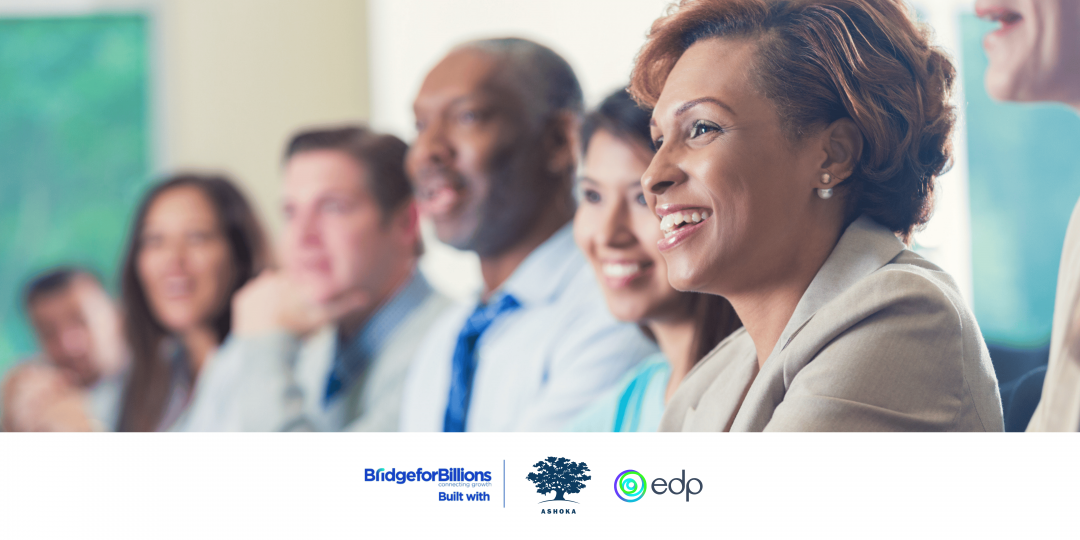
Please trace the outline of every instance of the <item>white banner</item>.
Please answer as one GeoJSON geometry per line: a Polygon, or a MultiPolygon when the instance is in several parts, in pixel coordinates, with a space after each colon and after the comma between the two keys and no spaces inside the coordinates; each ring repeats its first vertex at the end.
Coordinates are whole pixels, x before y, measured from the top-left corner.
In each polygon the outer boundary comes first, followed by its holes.
{"type": "Polygon", "coordinates": [[[25,538],[418,538],[509,537],[560,538],[704,534],[711,538],[1019,538],[1080,536],[1080,520],[1075,520],[1080,480],[1080,435],[665,434],[0,434],[0,538],[25,538]]]}

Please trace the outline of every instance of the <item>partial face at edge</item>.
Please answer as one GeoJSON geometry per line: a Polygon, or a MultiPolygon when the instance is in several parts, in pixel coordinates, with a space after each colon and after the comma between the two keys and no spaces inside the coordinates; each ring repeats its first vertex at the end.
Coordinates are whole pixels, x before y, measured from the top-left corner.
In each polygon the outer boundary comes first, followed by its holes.
{"type": "Polygon", "coordinates": [[[1080,107],[1080,3],[1075,0],[979,0],[975,8],[980,18],[1000,22],[1000,28],[985,37],[983,44],[990,61],[985,77],[986,88],[994,99],[1012,101],[1056,101],[1080,107]]]}

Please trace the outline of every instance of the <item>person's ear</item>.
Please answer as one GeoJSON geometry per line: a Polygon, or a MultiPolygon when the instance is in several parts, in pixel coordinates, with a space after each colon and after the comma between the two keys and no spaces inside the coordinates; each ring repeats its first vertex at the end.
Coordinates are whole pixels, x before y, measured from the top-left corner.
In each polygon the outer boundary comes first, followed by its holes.
{"type": "Polygon", "coordinates": [[[404,203],[391,215],[390,224],[392,230],[400,239],[403,244],[407,244],[410,249],[418,243],[421,233],[419,219],[419,213],[415,201],[411,198],[404,203]]]}
{"type": "Polygon", "coordinates": [[[556,115],[549,124],[543,139],[544,148],[547,159],[547,170],[552,173],[561,173],[574,170],[577,166],[580,150],[578,146],[580,121],[578,115],[570,111],[562,111],[556,115]]]}
{"type": "Polygon", "coordinates": [[[818,139],[825,157],[820,164],[821,170],[820,178],[815,178],[813,187],[817,189],[834,187],[851,176],[862,154],[864,141],[862,133],[855,123],[849,118],[843,118],[833,122],[823,130],[818,139]]]}

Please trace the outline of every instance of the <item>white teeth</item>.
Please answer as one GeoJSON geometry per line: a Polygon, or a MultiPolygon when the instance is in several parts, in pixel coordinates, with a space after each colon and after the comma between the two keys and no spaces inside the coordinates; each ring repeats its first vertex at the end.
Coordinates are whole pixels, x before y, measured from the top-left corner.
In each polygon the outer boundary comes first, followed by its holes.
{"type": "Polygon", "coordinates": [[[642,265],[638,263],[606,263],[601,266],[601,272],[607,277],[619,278],[626,277],[639,273],[642,269],[642,265]]]}
{"type": "Polygon", "coordinates": [[[660,222],[660,228],[665,237],[669,236],[684,223],[699,223],[707,219],[711,215],[707,210],[699,212],[677,212],[664,216],[660,222]]]}

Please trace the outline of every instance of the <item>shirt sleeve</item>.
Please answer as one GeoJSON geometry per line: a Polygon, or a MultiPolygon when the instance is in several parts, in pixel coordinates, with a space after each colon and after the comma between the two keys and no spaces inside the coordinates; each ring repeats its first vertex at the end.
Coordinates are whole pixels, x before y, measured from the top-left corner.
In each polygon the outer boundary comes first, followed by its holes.
{"type": "Polygon", "coordinates": [[[289,421],[286,399],[292,375],[293,364],[298,356],[301,341],[285,332],[274,332],[257,336],[245,337],[230,336],[204,368],[197,383],[193,400],[182,422],[183,431],[276,431],[289,421]]]}

